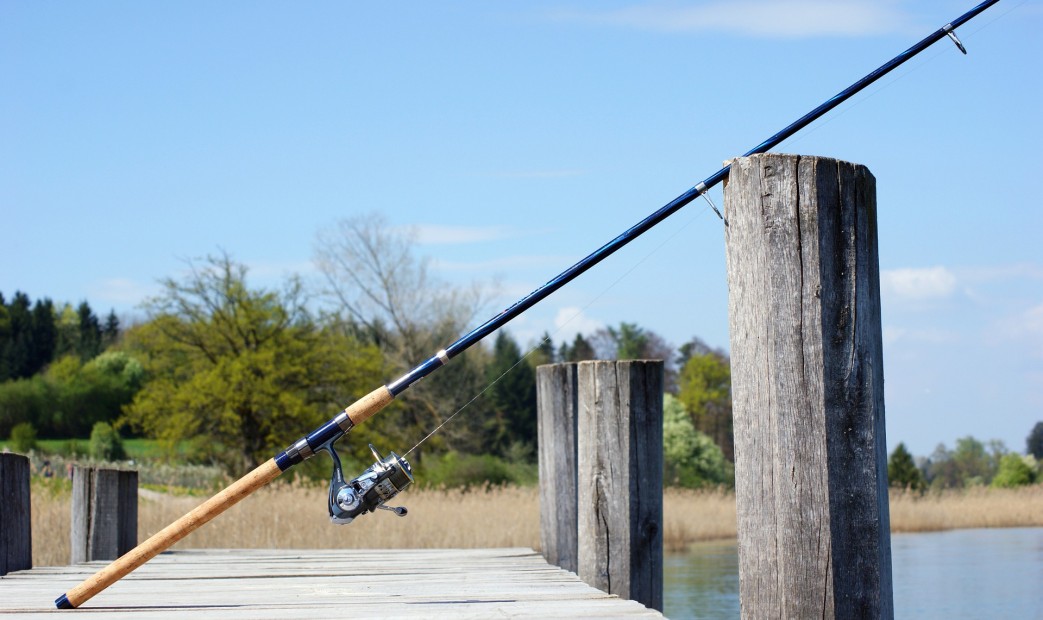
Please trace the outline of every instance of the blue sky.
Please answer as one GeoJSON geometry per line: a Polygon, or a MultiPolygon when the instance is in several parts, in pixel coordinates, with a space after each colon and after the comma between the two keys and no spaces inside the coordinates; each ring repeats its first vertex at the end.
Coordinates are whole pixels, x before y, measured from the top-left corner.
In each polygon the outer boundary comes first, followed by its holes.
{"type": "MultiPolygon", "coordinates": [[[[0,4],[0,291],[77,302],[131,316],[159,279],[184,272],[184,259],[224,250],[250,266],[254,285],[275,286],[290,272],[315,278],[312,256],[317,232],[346,217],[379,211],[395,227],[414,227],[437,275],[452,283],[497,280],[500,294],[488,314],[506,306],[875,67],[973,6],[971,2],[880,0],[745,0],[692,2],[487,2],[403,3],[394,10],[359,3],[195,2],[50,3],[11,1],[0,4]]],[[[878,180],[888,446],[904,441],[916,455],[969,434],[1020,450],[1032,425],[1043,418],[1043,218],[1038,190],[1043,132],[1043,3],[1005,0],[959,30],[968,57],[944,40],[776,150],[835,157],[867,165],[878,180]]],[[[523,343],[548,330],[557,341],[622,321],[639,323],[678,345],[696,335],[714,346],[728,348],[726,277],[722,225],[700,200],[509,325],[523,343]]]]}

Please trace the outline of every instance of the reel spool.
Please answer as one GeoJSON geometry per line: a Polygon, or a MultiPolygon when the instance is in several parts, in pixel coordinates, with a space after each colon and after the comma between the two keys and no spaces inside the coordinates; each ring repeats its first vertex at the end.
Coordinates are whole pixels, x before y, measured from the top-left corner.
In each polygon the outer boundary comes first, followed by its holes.
{"type": "Polygon", "coordinates": [[[328,505],[331,522],[338,524],[348,524],[360,515],[380,509],[392,511],[399,516],[406,516],[407,508],[386,506],[385,502],[391,499],[414,482],[411,467],[405,459],[392,451],[387,457],[382,457],[373,444],[368,445],[375,459],[375,463],[358,476],[349,481],[345,481],[340,460],[334,449],[332,441],[319,449],[329,452],[333,461],[333,470],[330,487],[328,505]]]}

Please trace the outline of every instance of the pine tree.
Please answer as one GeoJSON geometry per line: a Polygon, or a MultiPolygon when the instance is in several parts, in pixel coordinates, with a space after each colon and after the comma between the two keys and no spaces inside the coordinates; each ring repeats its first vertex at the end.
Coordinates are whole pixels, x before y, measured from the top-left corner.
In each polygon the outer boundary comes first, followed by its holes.
{"type": "Polygon", "coordinates": [[[27,370],[30,375],[38,373],[48,364],[53,361],[57,343],[57,330],[55,322],[54,306],[50,298],[36,301],[32,313],[32,341],[33,345],[29,358],[29,366],[27,370]]]}
{"type": "Polygon", "coordinates": [[[1026,452],[1032,455],[1039,460],[1043,460],[1043,421],[1036,423],[1030,433],[1026,440],[1026,452]]]}
{"type": "Polygon", "coordinates": [[[87,302],[83,300],[77,309],[79,332],[78,348],[77,352],[82,360],[86,361],[95,358],[102,350],[102,329],[99,321],[87,302]]]}
{"type": "Polygon", "coordinates": [[[505,332],[500,331],[494,344],[493,359],[487,371],[487,378],[492,384],[489,391],[493,415],[487,422],[490,451],[502,456],[512,452],[530,453],[536,443],[536,397],[535,372],[528,363],[519,363],[521,352],[516,342],[505,332]]]}
{"type": "Polygon", "coordinates": [[[890,487],[905,488],[916,491],[926,489],[926,484],[923,474],[915,464],[913,458],[903,443],[899,443],[888,460],[888,478],[890,487]]]}
{"type": "Polygon", "coordinates": [[[11,304],[7,307],[8,313],[10,335],[3,349],[0,353],[5,359],[4,365],[9,369],[9,378],[14,379],[29,377],[33,374],[30,361],[33,346],[32,337],[32,322],[31,303],[29,298],[25,293],[16,292],[11,304]]]}
{"type": "Polygon", "coordinates": [[[595,359],[596,355],[593,346],[584,338],[582,334],[577,333],[571,346],[567,343],[562,344],[558,355],[559,359],[564,362],[575,362],[595,359]]]}
{"type": "Polygon", "coordinates": [[[1,291],[0,291],[0,383],[11,378],[11,371],[10,362],[8,358],[8,351],[11,338],[11,327],[9,314],[6,302],[1,291]]]}
{"type": "Polygon", "coordinates": [[[104,327],[102,331],[102,347],[106,348],[116,343],[119,338],[120,332],[120,327],[119,320],[113,308],[107,316],[104,327]]]}

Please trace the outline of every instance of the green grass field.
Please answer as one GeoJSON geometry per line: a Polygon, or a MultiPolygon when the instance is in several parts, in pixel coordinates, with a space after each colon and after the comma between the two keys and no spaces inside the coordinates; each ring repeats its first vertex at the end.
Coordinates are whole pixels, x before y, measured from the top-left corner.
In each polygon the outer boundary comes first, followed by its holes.
{"type": "MultiPolygon", "coordinates": [[[[157,440],[139,438],[121,439],[128,460],[145,461],[164,460],[170,456],[164,444],[157,440]]],[[[57,455],[67,457],[87,456],[89,452],[89,439],[83,438],[73,439],[37,439],[36,451],[42,454],[57,455]]],[[[187,443],[178,446],[173,457],[183,457],[187,451],[187,443]]],[[[1,440],[0,445],[0,450],[7,449],[15,452],[9,440],[1,440]]]]}

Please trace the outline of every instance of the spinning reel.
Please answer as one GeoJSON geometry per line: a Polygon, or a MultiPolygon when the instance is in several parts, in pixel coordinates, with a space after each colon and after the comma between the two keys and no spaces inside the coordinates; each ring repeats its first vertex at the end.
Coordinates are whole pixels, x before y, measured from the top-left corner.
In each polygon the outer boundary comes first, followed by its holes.
{"type": "Polygon", "coordinates": [[[368,512],[374,512],[378,509],[388,510],[400,516],[406,516],[407,508],[386,506],[385,502],[391,499],[414,482],[411,467],[405,459],[393,452],[383,458],[373,445],[369,443],[369,448],[375,459],[375,463],[358,476],[347,482],[344,478],[341,462],[333,447],[334,440],[323,445],[318,449],[327,451],[333,459],[333,472],[330,485],[328,505],[331,521],[337,524],[349,524],[357,517],[368,512]]]}

